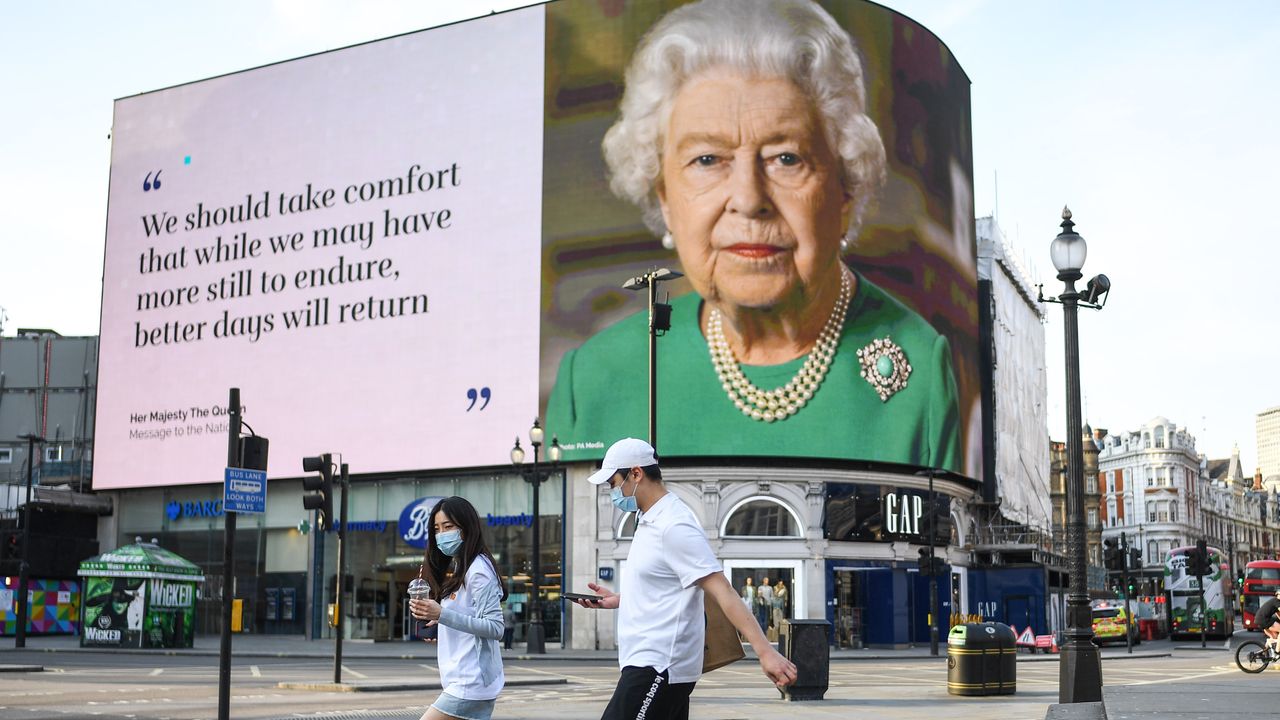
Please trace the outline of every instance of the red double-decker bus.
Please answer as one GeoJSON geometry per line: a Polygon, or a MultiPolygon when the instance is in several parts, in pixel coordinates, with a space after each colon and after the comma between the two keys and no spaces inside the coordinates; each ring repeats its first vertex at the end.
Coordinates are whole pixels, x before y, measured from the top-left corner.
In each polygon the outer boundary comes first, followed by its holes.
{"type": "Polygon", "coordinates": [[[1241,604],[1244,628],[1249,631],[1253,629],[1254,615],[1262,603],[1275,594],[1280,588],[1280,560],[1255,560],[1246,565],[1241,596],[1241,604]]]}

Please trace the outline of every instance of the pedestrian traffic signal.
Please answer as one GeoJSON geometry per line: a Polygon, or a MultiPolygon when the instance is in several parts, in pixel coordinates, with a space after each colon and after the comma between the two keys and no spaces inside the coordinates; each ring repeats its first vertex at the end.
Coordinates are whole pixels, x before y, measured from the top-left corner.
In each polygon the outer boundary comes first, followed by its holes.
{"type": "Polygon", "coordinates": [[[333,521],[333,467],[330,453],[324,455],[303,458],[303,468],[305,472],[316,472],[320,474],[304,476],[303,481],[304,493],[303,498],[304,508],[318,511],[316,527],[320,531],[325,531],[332,527],[333,521]]]}
{"type": "Polygon", "coordinates": [[[1127,594],[1129,597],[1133,597],[1135,593],[1136,585],[1136,581],[1134,577],[1131,576],[1127,578],[1126,586],[1127,588],[1127,594]]]}

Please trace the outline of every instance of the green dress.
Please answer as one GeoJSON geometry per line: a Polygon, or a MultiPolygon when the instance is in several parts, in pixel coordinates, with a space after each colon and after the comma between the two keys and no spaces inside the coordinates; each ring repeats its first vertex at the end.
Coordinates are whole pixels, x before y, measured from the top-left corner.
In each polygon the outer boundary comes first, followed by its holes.
{"type": "MultiPolygon", "coordinates": [[[[764,423],[741,413],[720,383],[699,325],[701,299],[693,293],[674,300],[671,331],[658,339],[658,456],[779,456],[863,460],[962,470],[957,395],[948,342],[921,317],[859,274],[836,354],[826,377],[807,405],[785,420],[764,423]],[[911,368],[904,387],[883,400],[873,384],[866,379],[857,352],[886,337],[900,348],[911,368]]],[[[641,312],[606,328],[563,357],[546,413],[546,432],[559,438],[566,461],[600,459],[609,445],[622,437],[648,437],[648,312],[641,312]]],[[[776,366],[742,366],[743,372],[756,387],[768,390],[784,385],[800,370],[804,357],[776,366]]],[[[872,359],[870,373],[883,372],[890,367],[882,360],[878,368],[872,359]]]]}

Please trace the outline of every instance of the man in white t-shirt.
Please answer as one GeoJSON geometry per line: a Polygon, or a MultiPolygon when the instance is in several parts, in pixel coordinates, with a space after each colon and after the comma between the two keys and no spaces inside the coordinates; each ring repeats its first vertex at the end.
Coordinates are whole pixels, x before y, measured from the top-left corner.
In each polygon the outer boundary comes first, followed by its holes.
{"type": "Polygon", "coordinates": [[[593,583],[588,585],[601,599],[576,601],[584,608],[619,609],[618,632],[620,680],[601,720],[687,720],[690,694],[701,674],[705,632],[703,607],[704,593],[717,602],[729,620],[751,644],[766,675],[780,688],[796,682],[796,666],[776,651],[728,581],[693,512],[677,496],[665,490],[653,447],[641,440],[630,438],[615,442],[606,453],[601,469],[588,478],[594,485],[610,484],[612,503],[624,512],[637,512],[637,522],[621,583],[627,598],[593,583]]]}

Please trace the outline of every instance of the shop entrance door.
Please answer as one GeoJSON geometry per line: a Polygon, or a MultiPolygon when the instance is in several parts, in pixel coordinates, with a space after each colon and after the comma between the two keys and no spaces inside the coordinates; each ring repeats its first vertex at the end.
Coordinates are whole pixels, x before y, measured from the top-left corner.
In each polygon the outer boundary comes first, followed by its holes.
{"type": "MultiPolygon", "coordinates": [[[[930,601],[928,592],[930,577],[916,572],[909,572],[911,592],[911,641],[917,644],[926,644],[930,643],[929,624],[930,601]]],[[[939,629],[939,640],[945,644],[949,623],[952,589],[949,574],[937,578],[938,615],[933,621],[939,629]]]]}
{"type": "Polygon", "coordinates": [[[861,649],[863,645],[863,607],[860,601],[861,590],[860,573],[850,570],[837,570],[834,574],[834,628],[835,644],[837,648],[861,649]]]}

